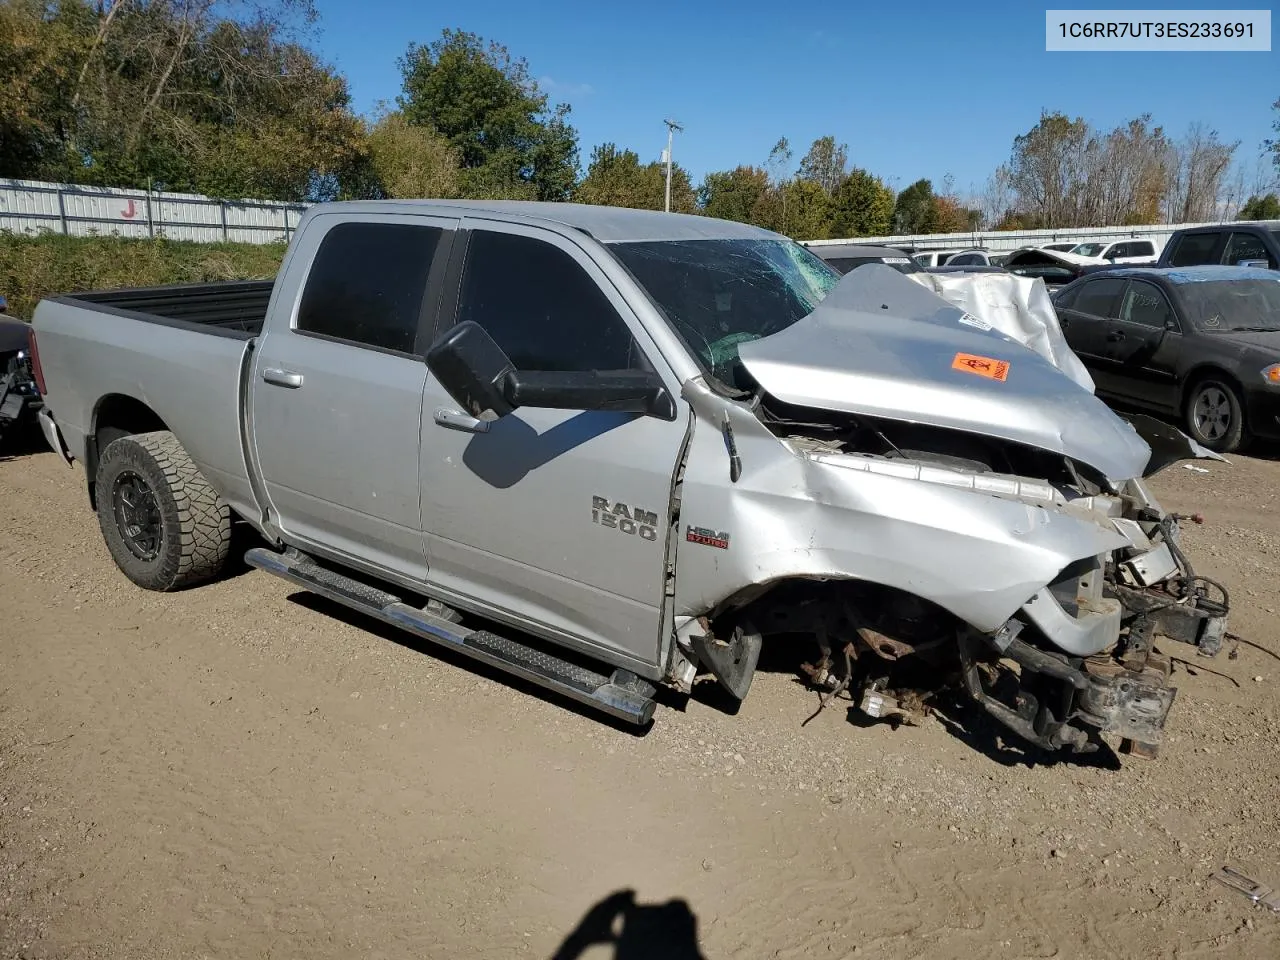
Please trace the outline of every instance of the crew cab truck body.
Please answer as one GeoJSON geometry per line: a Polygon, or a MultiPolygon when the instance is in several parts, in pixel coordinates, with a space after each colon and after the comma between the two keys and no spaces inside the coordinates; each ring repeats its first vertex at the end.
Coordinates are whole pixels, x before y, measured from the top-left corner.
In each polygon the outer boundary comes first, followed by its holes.
{"type": "Polygon", "coordinates": [[[1183,267],[1209,265],[1225,265],[1243,267],[1254,267],[1275,270],[1280,269],[1280,221],[1242,221],[1182,229],[1174,233],[1164,247],[1156,264],[1160,267],[1183,267]]]}
{"type": "Polygon", "coordinates": [[[764,636],[789,635],[814,646],[807,672],[826,702],[843,694],[871,716],[910,715],[934,688],[954,683],[1020,736],[1048,749],[1093,750],[1105,732],[1154,750],[1174,693],[1150,640],[1157,633],[1216,652],[1227,614],[1177,545],[1177,522],[1153,501],[1141,478],[1180,458],[1209,455],[1171,427],[1122,420],[1052,363],[882,264],[841,276],[797,244],[767,230],[705,218],[576,205],[501,202],[389,201],[315,206],[304,216],[275,282],[91,293],[42,301],[33,320],[46,437],[69,459],[83,464],[104,538],[120,568],[141,587],[170,590],[216,576],[230,549],[230,518],[240,516],[266,538],[248,562],[335,600],[639,724],[650,720],[657,684],[687,692],[702,675],[745,697],[764,636]],[[1018,696],[992,693],[998,675],[1018,696]]]}

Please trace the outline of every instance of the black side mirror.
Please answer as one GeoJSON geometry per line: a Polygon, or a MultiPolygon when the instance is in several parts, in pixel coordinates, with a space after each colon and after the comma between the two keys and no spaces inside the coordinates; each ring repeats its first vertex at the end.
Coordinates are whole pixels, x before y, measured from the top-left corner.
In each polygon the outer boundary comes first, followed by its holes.
{"type": "Polygon", "coordinates": [[[513,411],[516,406],[507,399],[506,383],[515,373],[514,365],[498,345],[483,328],[473,322],[468,321],[457,325],[443,334],[427,352],[426,361],[428,368],[454,400],[470,415],[483,420],[495,420],[513,411]]]}
{"type": "Polygon", "coordinates": [[[454,400],[471,416],[484,420],[495,420],[522,406],[553,409],[604,410],[651,415],[670,420],[677,416],[674,401],[658,374],[647,370],[615,370],[572,372],[548,371],[517,371],[511,360],[482,327],[468,320],[447,331],[426,353],[427,366],[454,400]]]}

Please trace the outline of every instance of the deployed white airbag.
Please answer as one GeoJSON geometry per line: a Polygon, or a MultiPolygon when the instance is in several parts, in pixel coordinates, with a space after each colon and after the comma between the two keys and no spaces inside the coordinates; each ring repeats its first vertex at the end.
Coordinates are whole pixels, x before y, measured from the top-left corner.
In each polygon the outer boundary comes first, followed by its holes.
{"type": "Polygon", "coordinates": [[[1084,388],[1093,393],[1095,385],[1084,366],[1068,345],[1046,287],[1041,279],[1001,273],[968,273],[940,274],[918,272],[906,275],[977,319],[1039,354],[1084,388]]]}

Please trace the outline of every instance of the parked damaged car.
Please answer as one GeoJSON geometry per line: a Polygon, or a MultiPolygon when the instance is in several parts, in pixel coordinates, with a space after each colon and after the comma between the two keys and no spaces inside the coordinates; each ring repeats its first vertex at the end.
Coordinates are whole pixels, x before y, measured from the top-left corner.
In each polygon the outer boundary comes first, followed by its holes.
{"type": "Polygon", "coordinates": [[[1217,265],[1176,268],[1125,267],[1080,279],[1054,294],[1054,303],[1067,341],[1093,375],[1099,396],[1107,400],[1180,419],[1190,436],[1208,448],[1225,453],[1244,447],[1253,439],[1280,440],[1280,275],[1270,269],[1217,265]]]}
{"type": "Polygon", "coordinates": [[[0,442],[18,430],[34,425],[36,415],[42,404],[31,365],[29,346],[30,325],[6,315],[8,310],[6,298],[0,294],[0,442]]]}
{"type": "Polygon", "coordinates": [[[1213,455],[1150,418],[1120,419],[1064,366],[1057,322],[1017,339],[883,263],[841,274],[785,236],[712,218],[566,204],[460,201],[316,204],[305,213],[275,282],[85,294],[42,301],[34,319],[48,408],[40,415],[53,448],[84,465],[103,538],[121,570],[140,587],[166,591],[214,578],[228,558],[231,516],[243,518],[267,540],[246,562],[389,624],[636,724],[650,722],[659,685],[688,695],[701,679],[746,698],[765,642],[807,652],[805,674],[823,706],[843,697],[869,717],[918,717],[946,690],[959,691],[1018,737],[1047,750],[1094,751],[1110,736],[1153,754],[1175,694],[1157,637],[1216,653],[1227,627],[1226,595],[1197,573],[1179,542],[1178,518],[1157,504],[1144,480],[1173,461],[1213,455]]]}
{"type": "Polygon", "coordinates": [[[1114,269],[1111,263],[1077,255],[1073,253],[1039,247],[1025,247],[1014,251],[1004,258],[1003,267],[1010,272],[1022,276],[1041,279],[1051,292],[1091,272],[1114,269]]]}
{"type": "Polygon", "coordinates": [[[900,250],[890,247],[862,244],[828,243],[806,243],[807,248],[840,273],[845,274],[861,266],[871,263],[887,264],[902,273],[909,274],[919,272],[923,269],[915,261],[900,250]]]}

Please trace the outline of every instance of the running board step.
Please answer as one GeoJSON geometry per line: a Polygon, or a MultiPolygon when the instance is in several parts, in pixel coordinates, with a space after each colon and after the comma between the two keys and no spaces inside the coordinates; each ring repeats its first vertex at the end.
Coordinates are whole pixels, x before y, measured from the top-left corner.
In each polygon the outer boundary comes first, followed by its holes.
{"type": "Polygon", "coordinates": [[[304,554],[293,551],[285,555],[260,546],[246,552],[245,563],[292,582],[312,592],[532,682],[625,721],[641,726],[653,719],[655,686],[629,671],[620,668],[608,676],[524,644],[484,631],[475,631],[403,602],[399,596],[369,585],[324,566],[304,554]]]}

